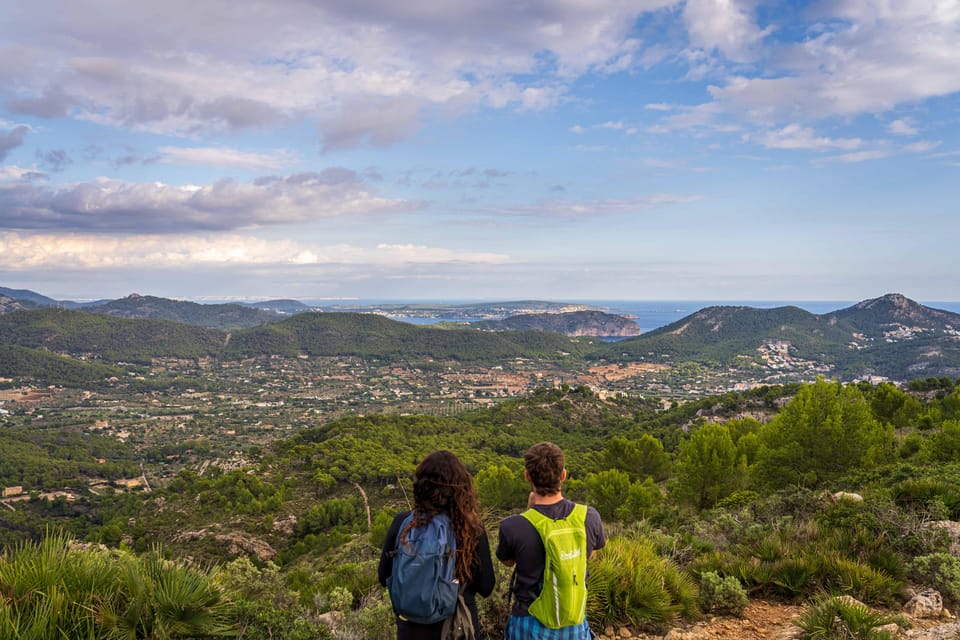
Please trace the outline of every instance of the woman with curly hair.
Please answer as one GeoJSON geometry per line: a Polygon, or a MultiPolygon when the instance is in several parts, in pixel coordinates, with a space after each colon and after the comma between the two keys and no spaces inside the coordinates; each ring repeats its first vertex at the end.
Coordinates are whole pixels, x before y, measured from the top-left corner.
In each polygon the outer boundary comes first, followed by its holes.
{"type": "MultiPolygon", "coordinates": [[[[485,597],[491,594],[495,585],[495,577],[487,534],[479,513],[478,499],[471,474],[459,459],[452,452],[441,450],[429,454],[415,470],[413,487],[414,499],[414,510],[399,513],[392,522],[385,539],[378,570],[379,582],[385,586],[391,574],[399,536],[404,540],[410,529],[428,524],[435,515],[447,514],[457,544],[454,575],[462,587],[461,592],[472,617],[477,638],[482,637],[475,598],[477,593],[485,597]],[[412,521],[401,531],[402,524],[412,512],[412,521]]],[[[398,640],[440,640],[443,621],[433,624],[418,624],[397,615],[398,640]]]]}

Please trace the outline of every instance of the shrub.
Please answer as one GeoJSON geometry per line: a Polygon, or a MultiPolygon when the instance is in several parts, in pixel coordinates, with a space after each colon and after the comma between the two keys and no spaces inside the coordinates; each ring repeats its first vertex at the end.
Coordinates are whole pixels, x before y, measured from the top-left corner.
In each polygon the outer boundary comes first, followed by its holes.
{"type": "Polygon", "coordinates": [[[871,610],[865,605],[849,597],[826,597],[816,602],[794,622],[803,631],[802,639],[807,640],[832,640],[839,639],[862,640],[890,640],[893,636],[887,631],[882,631],[877,628],[892,623],[902,624],[898,619],[886,616],[871,610]]]}
{"type": "Polygon", "coordinates": [[[933,503],[945,506],[951,519],[960,517],[960,487],[957,483],[937,478],[926,477],[907,479],[893,487],[893,498],[899,506],[917,509],[928,507],[933,503]]]}
{"type": "Polygon", "coordinates": [[[62,535],[51,535],[36,543],[25,543],[0,557],[0,590],[6,597],[0,610],[0,627],[11,634],[6,636],[24,639],[71,638],[90,640],[111,637],[191,637],[235,635],[236,630],[231,623],[231,607],[207,572],[164,560],[158,548],[140,558],[124,551],[76,548],[62,535]]]}
{"type": "Polygon", "coordinates": [[[846,593],[869,603],[890,604],[900,589],[900,582],[884,572],[879,571],[860,561],[843,557],[838,552],[819,557],[818,570],[820,586],[828,591],[846,593]]]}
{"type": "Polygon", "coordinates": [[[623,536],[610,540],[591,563],[588,581],[588,613],[592,622],[603,625],[615,622],[626,622],[637,626],[661,628],[681,617],[692,618],[697,612],[698,589],[690,576],[684,573],[672,562],[659,556],[653,543],[644,538],[623,536]]]}
{"type": "Polygon", "coordinates": [[[722,577],[716,572],[710,571],[701,574],[700,583],[700,607],[705,612],[712,612],[741,616],[748,604],[747,594],[738,579],[733,576],[722,577]]]}
{"type": "Polygon", "coordinates": [[[241,632],[239,637],[245,640],[273,640],[280,638],[287,640],[326,640],[332,637],[327,628],[309,617],[299,608],[279,608],[265,601],[240,599],[234,605],[233,615],[241,632]]]}
{"type": "Polygon", "coordinates": [[[364,597],[358,609],[346,612],[342,625],[337,632],[337,639],[342,640],[394,640],[397,634],[394,614],[389,600],[383,596],[384,591],[379,589],[370,592],[364,597]]]}
{"type": "Polygon", "coordinates": [[[960,558],[948,553],[936,553],[917,557],[908,563],[908,573],[911,579],[917,583],[937,589],[945,599],[955,603],[960,602],[960,558]]]}
{"type": "Polygon", "coordinates": [[[773,563],[770,568],[770,583],[778,594],[790,597],[797,597],[802,596],[809,592],[815,586],[818,571],[817,558],[808,556],[786,558],[773,563]]]}

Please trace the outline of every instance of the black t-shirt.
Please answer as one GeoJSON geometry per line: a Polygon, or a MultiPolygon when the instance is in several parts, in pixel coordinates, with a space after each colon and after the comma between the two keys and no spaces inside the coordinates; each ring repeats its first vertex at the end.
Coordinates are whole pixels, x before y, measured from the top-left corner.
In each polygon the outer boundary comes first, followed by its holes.
{"type": "MultiPolygon", "coordinates": [[[[482,530],[478,542],[475,555],[471,564],[471,580],[463,589],[464,600],[470,610],[479,637],[480,623],[475,599],[476,593],[486,597],[492,593],[496,582],[486,530],[482,530]]],[[[386,586],[387,579],[392,573],[392,553],[396,548],[396,539],[403,521],[411,512],[405,511],[398,514],[390,525],[384,543],[378,568],[378,577],[381,585],[386,586]]],[[[442,628],[442,622],[431,625],[424,625],[398,619],[398,640],[426,640],[439,639],[442,628]]]]}
{"type": "MultiPolygon", "coordinates": [[[[516,565],[513,586],[513,603],[511,615],[527,615],[527,608],[540,594],[544,570],[546,552],[539,534],[534,526],[520,514],[507,517],[500,525],[498,546],[496,550],[496,557],[502,561],[515,561],[516,565]]],[[[605,545],[606,540],[600,516],[594,508],[588,506],[585,523],[587,538],[587,556],[605,545]]],[[[544,515],[553,519],[561,519],[566,517],[574,510],[575,502],[564,498],[559,502],[549,505],[534,505],[535,509],[544,515]]]]}

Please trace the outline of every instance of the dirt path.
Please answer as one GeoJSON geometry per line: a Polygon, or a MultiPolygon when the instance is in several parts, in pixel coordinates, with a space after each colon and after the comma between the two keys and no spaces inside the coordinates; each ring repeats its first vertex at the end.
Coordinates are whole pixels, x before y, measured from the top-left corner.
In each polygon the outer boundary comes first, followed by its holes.
{"type": "MultiPolygon", "coordinates": [[[[752,601],[748,606],[742,618],[722,617],[708,617],[698,622],[679,626],[673,629],[664,637],[668,640],[747,640],[786,639],[795,637],[796,627],[791,623],[804,609],[800,606],[760,601],[752,601]]],[[[658,640],[665,636],[633,633],[629,629],[608,627],[600,637],[607,640],[630,638],[638,640],[658,640]]]]}
{"type": "MultiPolygon", "coordinates": [[[[804,606],[761,601],[751,601],[742,618],[726,617],[708,617],[695,623],[684,624],[672,629],[665,635],[653,635],[633,632],[629,629],[620,627],[609,627],[598,637],[602,640],[791,640],[798,637],[800,630],[793,623],[804,610],[804,606]]],[[[948,613],[942,618],[914,618],[906,616],[913,629],[906,637],[914,637],[924,630],[958,620],[948,613]]],[[[949,635],[935,635],[934,637],[960,638],[953,630],[949,635]]]]}

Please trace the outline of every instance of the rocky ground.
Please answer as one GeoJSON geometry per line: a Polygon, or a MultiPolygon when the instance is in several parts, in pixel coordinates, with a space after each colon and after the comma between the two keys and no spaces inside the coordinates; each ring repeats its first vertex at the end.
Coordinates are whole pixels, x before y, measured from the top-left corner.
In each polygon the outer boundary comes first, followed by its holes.
{"type": "MultiPolygon", "coordinates": [[[[798,637],[799,629],[792,623],[803,611],[803,606],[752,600],[742,618],[726,617],[708,617],[700,621],[679,626],[672,629],[665,635],[636,632],[626,627],[608,627],[600,631],[599,640],[620,640],[625,639],[644,640],[791,640],[798,637]]],[[[950,617],[928,618],[904,616],[911,624],[911,630],[901,630],[895,637],[913,640],[935,640],[960,639],[960,624],[950,617]]]]}
{"type": "Polygon", "coordinates": [[[651,640],[663,638],[667,640],[752,640],[772,638],[792,638],[795,627],[791,622],[802,612],[802,607],[761,601],[752,601],[748,607],[742,618],[726,617],[708,617],[698,622],[676,627],[665,635],[637,633],[626,627],[607,627],[600,635],[601,640],[619,640],[623,638],[632,638],[636,640],[651,640]]]}

